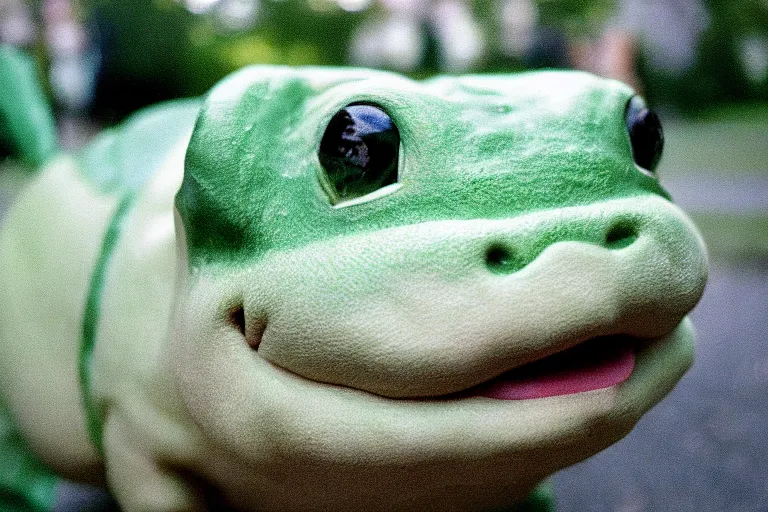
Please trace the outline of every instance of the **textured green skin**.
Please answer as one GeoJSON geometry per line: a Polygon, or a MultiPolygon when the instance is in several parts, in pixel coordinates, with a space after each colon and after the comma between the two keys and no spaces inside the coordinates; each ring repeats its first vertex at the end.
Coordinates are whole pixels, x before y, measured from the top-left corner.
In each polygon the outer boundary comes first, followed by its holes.
{"type": "Polygon", "coordinates": [[[32,59],[9,46],[0,45],[0,111],[0,143],[7,145],[11,152],[20,155],[25,162],[33,166],[41,165],[58,150],[58,142],[52,115],[46,104],[43,93],[38,81],[36,65],[32,59]]]}
{"type": "MultiPolygon", "coordinates": [[[[575,73],[550,73],[534,79],[535,75],[438,78],[420,84],[387,76],[384,83],[359,72],[347,71],[313,77],[311,86],[300,74],[292,76],[288,70],[282,84],[272,89],[258,79],[258,70],[240,72],[213,92],[196,129],[187,158],[187,172],[177,204],[185,220],[191,260],[248,263],[270,249],[294,247],[331,236],[444,219],[507,218],[526,212],[652,193],[667,196],[655,178],[636,171],[630,153],[622,112],[631,92],[625,85],[575,73]],[[405,155],[400,175],[402,190],[383,201],[372,201],[357,208],[328,209],[325,195],[320,193],[314,152],[329,118],[348,103],[363,100],[378,103],[392,116],[400,131],[405,155]],[[322,95],[312,93],[312,88],[330,89],[322,95]],[[232,191],[232,179],[240,184],[232,191]]],[[[558,237],[542,237],[540,249],[558,237]]]]}
{"type": "Polygon", "coordinates": [[[21,430],[43,460],[67,476],[98,481],[102,473],[125,510],[197,510],[221,498],[237,508],[340,510],[496,510],[518,506],[545,477],[616,442],[675,385],[692,361],[692,330],[685,316],[700,298],[706,278],[706,258],[700,236],[652,175],[634,166],[623,111],[632,92],[626,85],[580,73],[548,72],[508,76],[445,77],[419,83],[391,74],[359,70],[253,67],[227,78],[210,93],[192,131],[196,103],[178,103],[146,112],[99,139],[75,159],[56,158],[17,203],[0,235],[0,385],[21,430]],[[400,183],[376,195],[332,206],[315,153],[327,122],[342,106],[359,101],[378,103],[392,116],[402,135],[400,183]],[[637,366],[627,381],[613,388],[536,400],[509,401],[444,397],[595,336],[630,335],[637,345],[637,366]],[[489,264],[485,255],[493,246],[508,249],[511,261],[501,269],[489,264]],[[24,317],[32,307],[39,310],[41,321],[30,326],[24,317]],[[46,369],[50,379],[30,378],[29,367],[46,369]],[[81,376],[73,359],[85,347],[81,376]],[[170,217],[175,190],[176,236],[170,217]]]}

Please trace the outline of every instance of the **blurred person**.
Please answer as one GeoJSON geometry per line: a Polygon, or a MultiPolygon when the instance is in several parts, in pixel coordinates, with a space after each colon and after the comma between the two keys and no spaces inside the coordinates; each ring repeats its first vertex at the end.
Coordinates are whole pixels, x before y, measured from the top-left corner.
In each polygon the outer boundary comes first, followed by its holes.
{"type": "Polygon", "coordinates": [[[65,146],[70,147],[82,145],[89,132],[86,117],[94,96],[96,75],[98,64],[98,54],[79,16],[78,5],[72,0],[44,0],[43,5],[43,23],[45,40],[50,60],[49,81],[53,97],[60,109],[59,128],[62,140],[65,146]]]}
{"type": "Polygon", "coordinates": [[[34,44],[37,39],[37,29],[34,22],[33,12],[27,3],[19,0],[0,0],[0,43],[4,43],[19,47],[28,47],[34,44]]]}
{"type": "Polygon", "coordinates": [[[570,57],[574,67],[626,82],[639,91],[643,91],[637,73],[637,59],[642,51],[651,66],[678,77],[682,75],[693,66],[696,58],[698,43],[702,34],[709,24],[709,17],[706,9],[700,0],[619,0],[615,14],[604,26],[598,41],[578,41],[570,47],[570,57]]]}
{"type": "Polygon", "coordinates": [[[73,2],[69,0],[45,0],[43,7],[43,15],[45,38],[51,61],[50,80],[52,91],[57,102],[67,111],[80,112],[87,109],[93,95],[95,71],[89,38],[83,25],[77,18],[73,2]]]}
{"type": "Polygon", "coordinates": [[[629,31],[619,28],[608,27],[597,42],[585,41],[578,41],[569,47],[569,57],[573,67],[591,72],[606,77],[616,79],[627,83],[637,91],[641,93],[642,89],[636,68],[637,57],[639,49],[636,37],[629,31]]]}
{"type": "Polygon", "coordinates": [[[499,10],[499,18],[501,31],[499,44],[501,52],[508,57],[521,58],[528,54],[533,47],[536,35],[536,28],[539,18],[539,13],[536,3],[532,0],[503,0],[499,10]]]}

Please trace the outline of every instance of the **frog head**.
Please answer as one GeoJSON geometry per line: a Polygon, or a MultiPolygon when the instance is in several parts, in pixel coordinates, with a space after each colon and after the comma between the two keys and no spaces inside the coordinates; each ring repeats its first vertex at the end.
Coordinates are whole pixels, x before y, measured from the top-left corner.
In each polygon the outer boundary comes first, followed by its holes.
{"type": "Polygon", "coordinates": [[[212,90],[198,119],[186,156],[184,181],[176,199],[181,297],[171,352],[174,374],[191,417],[222,450],[256,468],[251,490],[265,508],[335,509],[499,507],[520,500],[546,475],[592,455],[626,435],[640,417],[670,391],[693,361],[693,334],[686,316],[702,295],[708,267],[702,241],[688,218],[673,204],[654,173],[663,142],[658,119],[626,85],[577,72],[542,72],[516,75],[444,77],[418,82],[388,73],[351,69],[252,67],[234,75],[212,90]]]}

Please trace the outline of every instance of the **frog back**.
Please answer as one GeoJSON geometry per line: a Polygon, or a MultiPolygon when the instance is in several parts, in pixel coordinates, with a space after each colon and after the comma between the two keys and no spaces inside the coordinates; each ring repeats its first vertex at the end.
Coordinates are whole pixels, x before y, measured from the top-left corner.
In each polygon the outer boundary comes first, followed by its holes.
{"type": "MultiPolygon", "coordinates": [[[[197,114],[197,101],[189,100],[154,107],[135,115],[118,127],[105,131],[80,153],[53,157],[28,187],[17,198],[0,230],[0,390],[18,426],[35,452],[49,465],[66,476],[83,480],[100,470],[101,460],[89,437],[83,403],[83,348],[89,342],[95,346],[105,325],[103,296],[110,287],[131,287],[123,280],[116,281],[111,271],[119,251],[142,254],[135,239],[130,249],[120,245],[132,223],[152,223],[153,219],[135,212],[155,181],[181,181],[184,149],[197,114]]],[[[173,240],[144,242],[145,254],[173,251],[173,240]]],[[[154,216],[162,203],[172,217],[172,191],[167,199],[155,198],[154,216]]]]}

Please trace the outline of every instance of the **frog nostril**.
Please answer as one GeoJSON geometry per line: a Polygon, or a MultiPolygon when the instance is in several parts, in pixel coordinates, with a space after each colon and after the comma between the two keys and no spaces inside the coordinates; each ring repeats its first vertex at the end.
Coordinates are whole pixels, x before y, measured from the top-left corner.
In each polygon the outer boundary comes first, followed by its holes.
{"type": "Polygon", "coordinates": [[[512,273],[518,270],[523,266],[513,252],[507,246],[496,243],[489,246],[486,251],[485,259],[487,268],[492,272],[498,274],[507,274],[512,273]]]}
{"type": "Polygon", "coordinates": [[[242,306],[239,306],[230,311],[229,317],[231,324],[237,328],[241,335],[245,336],[245,321],[244,310],[242,306]]]}
{"type": "Polygon", "coordinates": [[[228,324],[237,331],[251,349],[258,350],[266,329],[266,319],[253,316],[246,322],[244,307],[240,304],[228,310],[227,319],[228,324]]]}
{"type": "Polygon", "coordinates": [[[629,220],[624,219],[616,222],[608,229],[605,238],[606,246],[611,249],[620,249],[629,246],[637,239],[638,235],[636,228],[629,220]]]}

